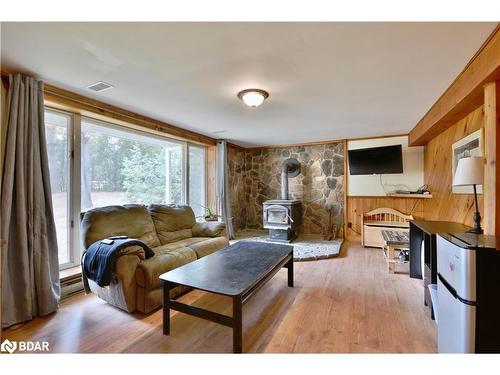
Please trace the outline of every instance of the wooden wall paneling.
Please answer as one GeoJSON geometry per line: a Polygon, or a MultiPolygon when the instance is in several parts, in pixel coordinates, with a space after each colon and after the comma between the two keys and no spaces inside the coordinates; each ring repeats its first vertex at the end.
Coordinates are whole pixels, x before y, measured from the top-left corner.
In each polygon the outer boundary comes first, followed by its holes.
{"type": "Polygon", "coordinates": [[[409,137],[409,142],[410,146],[424,145],[432,139],[483,104],[483,87],[486,83],[500,79],[500,28],[498,25],[493,32],[459,75],[431,108],[410,132],[409,137]]]}
{"type": "Polygon", "coordinates": [[[411,214],[416,219],[424,219],[424,202],[428,199],[412,198],[408,198],[386,197],[382,196],[378,197],[347,196],[347,223],[351,223],[350,227],[347,231],[347,238],[352,241],[361,241],[361,220],[363,213],[366,213],[377,208],[390,208],[395,209],[407,215],[411,214]]]}
{"type": "Polygon", "coordinates": [[[500,81],[487,83],[484,88],[484,134],[485,138],[484,147],[486,161],[484,182],[483,186],[484,196],[483,228],[486,234],[493,235],[500,235],[500,136],[500,81]]]}
{"type": "MultiPolygon", "coordinates": [[[[424,218],[427,220],[435,220],[452,221],[473,226],[474,199],[472,194],[452,194],[452,144],[466,136],[483,127],[484,117],[482,106],[477,109],[448,129],[433,139],[425,146],[424,159],[424,182],[429,185],[429,189],[432,193],[433,198],[424,200],[424,218]]],[[[483,212],[483,195],[479,195],[478,200],[480,212],[483,212]]]]}

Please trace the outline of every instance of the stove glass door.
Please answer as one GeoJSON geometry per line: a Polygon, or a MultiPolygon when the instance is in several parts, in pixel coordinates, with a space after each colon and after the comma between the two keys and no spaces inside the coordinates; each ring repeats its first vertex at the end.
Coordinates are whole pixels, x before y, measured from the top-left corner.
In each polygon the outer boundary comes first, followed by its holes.
{"type": "Polygon", "coordinates": [[[288,223],[288,213],[286,207],[278,206],[271,206],[266,208],[267,216],[267,223],[270,224],[278,224],[287,225],[288,223]]]}

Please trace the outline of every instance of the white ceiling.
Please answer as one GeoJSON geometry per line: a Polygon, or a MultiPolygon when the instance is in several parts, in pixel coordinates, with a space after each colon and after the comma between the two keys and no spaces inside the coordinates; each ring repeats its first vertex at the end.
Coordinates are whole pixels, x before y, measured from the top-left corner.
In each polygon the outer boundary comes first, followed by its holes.
{"type": "Polygon", "coordinates": [[[464,67],[495,27],[497,23],[1,23],[1,48],[2,68],[32,73],[49,83],[185,128],[211,136],[225,138],[244,146],[294,143],[401,133],[409,132],[464,67]],[[262,106],[256,109],[247,108],[236,96],[239,91],[251,87],[263,88],[271,94],[262,106]],[[99,94],[86,89],[88,85],[100,80],[113,84],[115,88],[99,94]],[[218,135],[213,132],[227,130],[218,135]]]}

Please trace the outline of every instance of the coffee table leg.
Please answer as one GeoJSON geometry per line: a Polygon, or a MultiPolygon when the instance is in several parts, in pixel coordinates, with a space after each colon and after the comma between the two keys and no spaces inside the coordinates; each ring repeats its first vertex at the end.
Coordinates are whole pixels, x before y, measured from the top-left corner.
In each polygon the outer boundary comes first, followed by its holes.
{"type": "Polygon", "coordinates": [[[291,259],[287,262],[288,278],[288,285],[289,287],[293,287],[294,285],[294,268],[293,255],[292,253],[291,259]]]}
{"type": "Polygon", "coordinates": [[[233,299],[233,353],[242,353],[242,300],[241,296],[234,296],[233,299]]]}
{"type": "Polygon", "coordinates": [[[168,282],[164,282],[163,285],[163,334],[165,335],[169,335],[170,333],[170,291],[172,287],[172,284],[168,282]]]}

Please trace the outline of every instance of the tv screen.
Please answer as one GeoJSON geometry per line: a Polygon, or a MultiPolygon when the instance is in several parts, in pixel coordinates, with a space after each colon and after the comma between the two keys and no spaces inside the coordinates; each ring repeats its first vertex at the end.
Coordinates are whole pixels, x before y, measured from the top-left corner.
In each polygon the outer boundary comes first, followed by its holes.
{"type": "Polygon", "coordinates": [[[392,145],[388,146],[360,149],[348,150],[348,154],[350,173],[352,175],[390,174],[396,174],[403,173],[402,150],[402,145],[392,145]]]}

